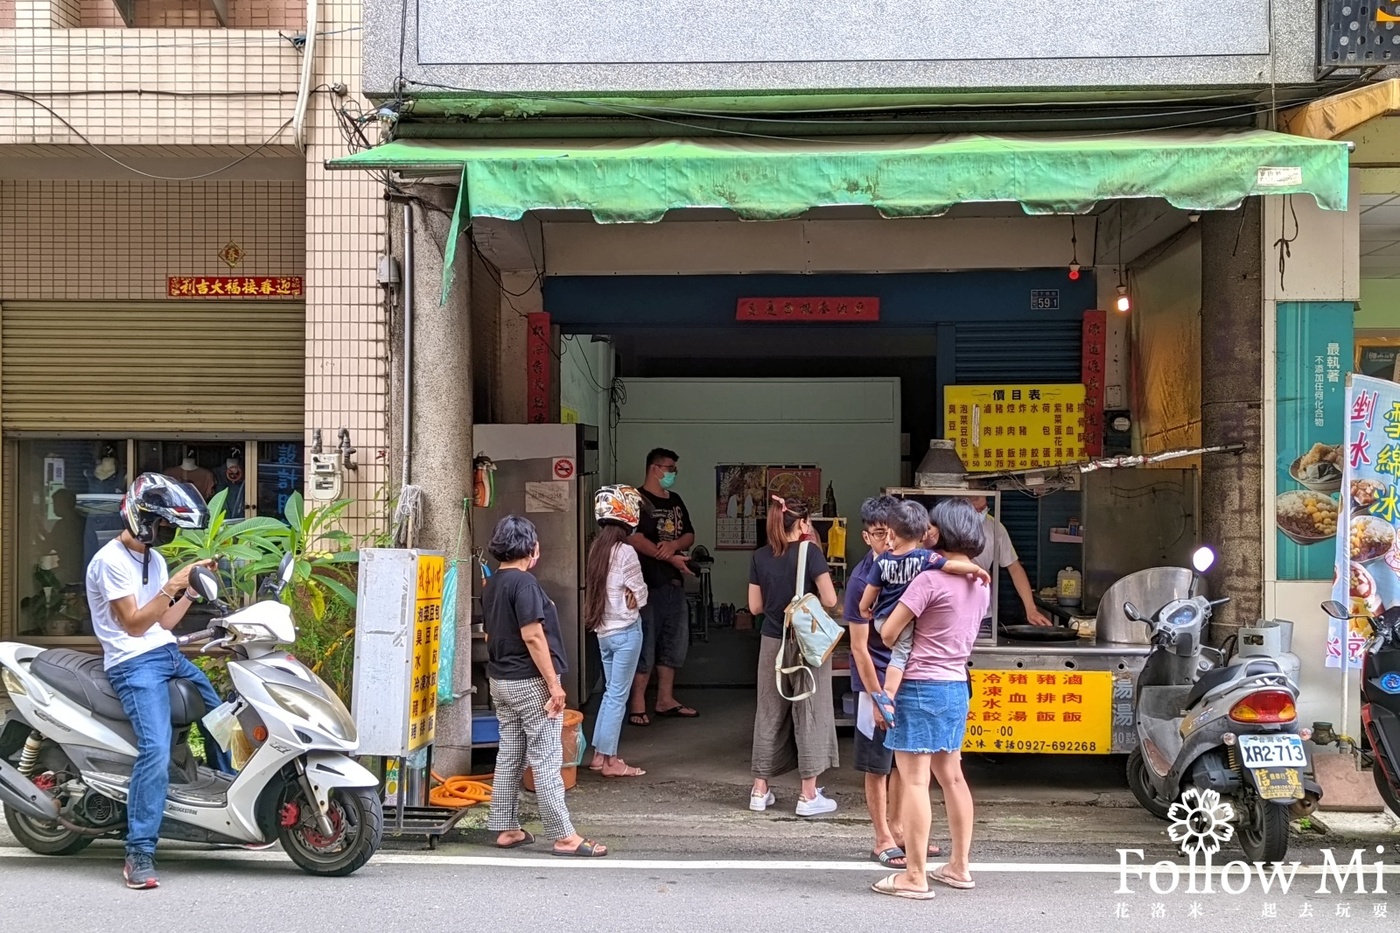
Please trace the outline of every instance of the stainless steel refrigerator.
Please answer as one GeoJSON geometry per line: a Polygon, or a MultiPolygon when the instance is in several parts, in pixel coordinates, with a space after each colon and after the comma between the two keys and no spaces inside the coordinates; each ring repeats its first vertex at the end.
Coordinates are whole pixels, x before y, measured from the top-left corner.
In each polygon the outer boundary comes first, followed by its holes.
{"type": "Polygon", "coordinates": [[[473,431],[474,455],[488,457],[494,465],[495,499],[489,508],[473,508],[472,530],[474,547],[485,550],[496,522],[507,514],[515,513],[529,519],[539,531],[541,558],[533,572],[557,607],[569,671],[562,679],[572,708],[578,709],[587,701],[591,679],[596,679],[581,620],[584,556],[596,528],[591,509],[598,482],[599,450],[597,426],[576,424],[475,425],[473,431]]]}

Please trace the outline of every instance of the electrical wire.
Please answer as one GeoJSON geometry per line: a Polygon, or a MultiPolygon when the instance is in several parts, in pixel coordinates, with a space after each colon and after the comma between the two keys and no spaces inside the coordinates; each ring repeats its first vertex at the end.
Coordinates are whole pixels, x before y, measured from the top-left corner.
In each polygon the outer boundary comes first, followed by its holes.
{"type": "Polygon", "coordinates": [[[127,163],[106,151],[103,147],[93,142],[58,112],[41,101],[23,92],[0,89],[0,94],[24,100],[46,112],[59,122],[95,152],[115,164],[139,176],[153,180],[175,182],[195,181],[221,174],[248,160],[273,144],[278,137],[291,126],[292,119],[288,118],[274,133],[247,153],[220,167],[211,171],[189,176],[165,176],[146,172],[127,163]]]}
{"type": "MultiPolygon", "coordinates": [[[[833,145],[867,145],[866,140],[829,136],[818,137],[782,136],[718,127],[708,127],[655,115],[682,116],[697,119],[716,119],[750,123],[761,122],[788,125],[817,123],[828,125],[834,121],[797,117],[739,117],[647,105],[614,106],[601,101],[579,98],[496,92],[444,84],[403,79],[408,85],[439,90],[455,91],[491,99],[515,99],[549,103],[570,103],[613,114],[716,135],[833,145]]],[[[1276,96],[1272,104],[1246,102],[1203,108],[1191,108],[1174,111],[1150,111],[1101,115],[1056,116],[1051,118],[1003,116],[993,120],[998,128],[1052,122],[1067,123],[1076,122],[1146,120],[1156,118],[1207,113],[1218,114],[1207,119],[1182,122],[1153,128],[1156,132],[1194,128],[1229,121],[1236,121],[1248,115],[1277,111],[1276,96]]],[[[1144,129],[1127,129],[1090,133],[1077,133],[1078,138],[1109,138],[1120,135],[1139,133],[1144,129]]],[[[909,127],[910,120],[883,121],[899,127],[909,127]]],[[[1295,103],[1299,104],[1328,95],[1319,94],[1314,97],[1301,97],[1295,103]]],[[[876,125],[863,120],[859,125],[876,125]]]]}

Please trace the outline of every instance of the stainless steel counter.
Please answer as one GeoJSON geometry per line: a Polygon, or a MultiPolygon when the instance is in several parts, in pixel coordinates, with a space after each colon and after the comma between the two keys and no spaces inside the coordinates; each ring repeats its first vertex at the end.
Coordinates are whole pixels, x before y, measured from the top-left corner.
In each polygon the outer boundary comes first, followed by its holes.
{"type": "Polygon", "coordinates": [[[1092,641],[1088,639],[1079,639],[1073,642],[1055,642],[1033,643],[1000,638],[996,645],[976,645],[972,654],[1002,657],[1028,655],[1056,657],[1098,657],[1105,656],[1146,657],[1151,650],[1150,646],[1134,644],[1092,641]]]}

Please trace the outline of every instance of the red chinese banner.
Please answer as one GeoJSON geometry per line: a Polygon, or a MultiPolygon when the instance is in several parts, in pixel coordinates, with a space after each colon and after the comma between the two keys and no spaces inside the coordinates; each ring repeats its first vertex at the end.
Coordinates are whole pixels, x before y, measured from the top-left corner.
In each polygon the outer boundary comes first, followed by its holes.
{"type": "Polygon", "coordinates": [[[550,314],[543,312],[527,313],[527,355],[526,359],[527,399],[527,422],[534,424],[549,423],[552,382],[551,323],[550,314]]]}
{"type": "Polygon", "coordinates": [[[879,320],[880,299],[876,297],[771,297],[767,298],[740,298],[737,303],[736,320],[758,322],[801,321],[820,322],[874,322],[879,320]]]}
{"type": "Polygon", "coordinates": [[[1103,454],[1106,363],[1107,341],[1107,312],[1099,310],[1090,310],[1083,313],[1081,379],[1085,387],[1084,454],[1092,459],[1103,454]]]}
{"type": "Polygon", "coordinates": [[[275,298],[303,297],[303,277],[296,276],[169,276],[167,283],[167,296],[173,298],[214,298],[237,297],[275,298]]]}

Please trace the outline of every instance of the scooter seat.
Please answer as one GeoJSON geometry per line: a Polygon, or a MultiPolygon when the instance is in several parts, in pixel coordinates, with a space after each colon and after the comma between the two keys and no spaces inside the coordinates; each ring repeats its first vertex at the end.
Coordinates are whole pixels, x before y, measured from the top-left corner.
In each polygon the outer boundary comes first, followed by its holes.
{"type": "MultiPolygon", "coordinates": [[[[42,651],[31,661],[30,672],[58,692],[102,718],[122,722],[128,721],[125,711],[102,666],[103,657],[71,649],[56,648],[42,651]]],[[[171,712],[171,725],[177,727],[188,726],[206,715],[204,701],[195,685],[191,681],[176,679],[168,683],[171,712]]]]}
{"type": "Polygon", "coordinates": [[[1275,661],[1265,658],[1257,658],[1214,669],[1202,674],[1184,700],[1184,709],[1190,709],[1213,690],[1237,679],[1271,673],[1282,673],[1282,669],[1275,661]]]}

